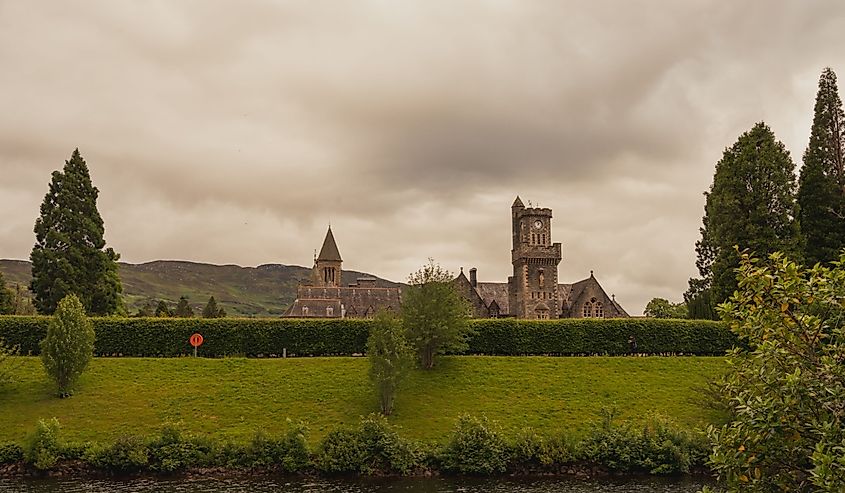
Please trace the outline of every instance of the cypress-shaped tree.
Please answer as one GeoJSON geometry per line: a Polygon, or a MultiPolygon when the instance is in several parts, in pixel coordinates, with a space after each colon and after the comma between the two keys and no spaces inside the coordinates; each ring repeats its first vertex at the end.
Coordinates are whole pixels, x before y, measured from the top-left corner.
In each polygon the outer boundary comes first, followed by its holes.
{"type": "Polygon", "coordinates": [[[181,296],[179,301],[174,311],[174,317],[190,318],[194,316],[193,311],[189,304],[186,296],[181,296]]]}
{"type": "Polygon", "coordinates": [[[59,301],[69,294],[76,294],[89,315],[106,315],[118,313],[123,309],[121,296],[122,288],[118,272],[117,262],[119,255],[110,248],[105,248],[103,221],[97,209],[98,189],[92,184],[88,168],[77,148],[61,171],[54,171],[48,192],[45,196],[40,209],[40,215],[35,224],[36,242],[31,253],[32,277],[30,288],[34,295],[34,304],[40,313],[53,314],[59,301]]]}
{"type": "Polygon", "coordinates": [[[845,245],[845,115],[838,93],[836,75],[829,67],[821,73],[815,104],[813,124],[809,144],[804,154],[797,198],[800,209],[801,230],[804,237],[804,259],[807,266],[838,260],[840,252],[845,245]]]}
{"type": "MultiPolygon", "coordinates": [[[[801,242],[796,215],[794,163],[785,147],[766,124],[761,122],[740,136],[736,143],[725,150],[722,159],[717,163],[712,186],[706,196],[705,212],[700,240],[696,243],[697,265],[701,279],[690,279],[690,289],[686,297],[692,306],[702,301],[694,301],[697,296],[710,297],[710,305],[714,306],[726,300],[737,288],[736,269],[739,265],[739,256],[735,247],[753,252],[760,258],[778,250],[793,258],[799,255],[801,242]]],[[[707,313],[706,308],[695,306],[698,314],[707,313]]]]}
{"type": "Polygon", "coordinates": [[[214,296],[211,296],[203,310],[202,315],[203,318],[218,318],[220,311],[217,306],[214,296]]]}

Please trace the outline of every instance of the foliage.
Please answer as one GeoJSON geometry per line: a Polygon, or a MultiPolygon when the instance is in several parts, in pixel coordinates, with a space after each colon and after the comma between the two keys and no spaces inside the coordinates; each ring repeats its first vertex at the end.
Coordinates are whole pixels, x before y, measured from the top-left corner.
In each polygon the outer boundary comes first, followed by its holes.
{"type": "Polygon", "coordinates": [[[158,303],[154,313],[154,317],[169,317],[173,316],[173,314],[167,305],[162,299],[158,303]]]}
{"type": "Polygon", "coordinates": [[[402,313],[403,326],[407,332],[407,338],[417,354],[421,366],[426,369],[433,368],[435,355],[448,352],[459,353],[467,348],[466,340],[472,334],[467,322],[470,312],[470,308],[465,298],[458,293],[452,281],[453,277],[448,271],[443,269],[430,258],[428,264],[409,276],[409,285],[403,294],[402,313]]]}
{"type": "Polygon", "coordinates": [[[261,430],[255,433],[252,439],[246,448],[245,461],[241,464],[254,468],[264,468],[277,469],[290,473],[304,470],[311,463],[307,443],[307,427],[302,423],[294,424],[288,419],[288,431],[280,437],[274,437],[261,430]]]}
{"type": "Polygon", "coordinates": [[[653,318],[671,318],[680,319],[687,318],[688,310],[685,302],[679,303],[672,303],[663,298],[653,298],[646,306],[644,312],[645,316],[653,318]]]}
{"type": "Polygon", "coordinates": [[[171,473],[184,470],[193,467],[199,467],[211,465],[214,454],[213,442],[207,438],[182,433],[178,424],[168,424],[161,428],[160,434],[148,443],[149,465],[150,470],[157,472],[171,473]]]}
{"type": "Polygon", "coordinates": [[[690,290],[686,297],[688,301],[703,290],[710,289],[713,303],[717,304],[727,299],[737,287],[734,272],[740,261],[734,246],[753,251],[760,255],[781,251],[793,254],[799,251],[800,238],[796,216],[794,164],[783,143],[779,142],[769,127],[761,122],[740,136],[736,143],[725,150],[722,159],[717,163],[712,185],[706,196],[705,212],[700,240],[696,244],[697,259],[696,263],[701,279],[690,281],[690,290]]]}
{"type": "Polygon", "coordinates": [[[149,461],[149,455],[145,441],[140,437],[129,435],[123,435],[110,444],[97,444],[86,450],[83,456],[85,461],[92,466],[98,469],[119,473],[130,473],[139,472],[147,466],[149,461]]]}
{"type": "Polygon", "coordinates": [[[45,196],[40,209],[40,215],[35,224],[36,242],[31,253],[32,277],[30,288],[35,296],[35,305],[40,313],[51,314],[55,311],[60,300],[71,293],[77,295],[88,313],[95,315],[108,315],[122,312],[121,286],[117,264],[119,256],[112,248],[105,248],[103,221],[98,211],[96,203],[99,192],[92,184],[87,165],[76,148],[62,171],[54,171],[48,192],[45,196]]]}
{"type": "Polygon", "coordinates": [[[500,427],[494,422],[489,421],[486,417],[480,418],[467,415],[463,415],[458,418],[454,431],[439,457],[440,463],[444,470],[466,474],[489,474],[505,472],[510,461],[508,444],[500,427]]]}
{"type": "Polygon", "coordinates": [[[687,318],[695,320],[720,320],[715,308],[711,289],[708,288],[693,294],[689,292],[689,298],[686,302],[688,311],[687,318]]]}
{"type": "Polygon", "coordinates": [[[24,456],[23,448],[16,443],[6,442],[8,443],[0,443],[0,466],[19,462],[23,460],[24,456]]]}
{"type": "Polygon", "coordinates": [[[404,335],[401,321],[392,314],[386,311],[377,313],[375,321],[370,330],[367,345],[367,355],[369,362],[369,377],[375,387],[380,406],[381,413],[386,416],[390,415],[393,408],[398,385],[407,374],[413,364],[413,355],[404,335]]]}
{"type": "Polygon", "coordinates": [[[421,464],[417,445],[400,437],[383,416],[374,414],[362,419],[357,428],[342,428],[331,431],[321,442],[315,463],[319,470],[328,473],[384,474],[389,473],[406,474],[421,464]]]}
{"type": "Polygon", "coordinates": [[[729,353],[731,371],[720,386],[733,412],[732,423],[709,431],[714,447],[710,463],[722,482],[732,491],[755,492],[782,491],[840,491],[845,484],[845,426],[845,329],[843,325],[845,290],[845,255],[830,268],[818,265],[806,271],[780,253],[771,254],[767,264],[744,253],[738,275],[739,290],[720,310],[734,332],[749,344],[750,351],[734,350],[729,353]]]}
{"type": "Polygon", "coordinates": [[[582,461],[601,464],[612,471],[631,473],[645,473],[657,475],[688,473],[691,466],[702,464],[707,456],[708,447],[705,439],[676,429],[663,420],[654,417],[642,426],[636,426],[630,423],[615,424],[613,411],[604,409],[602,422],[594,426],[580,445],[582,461]]]}
{"type": "Polygon", "coordinates": [[[152,303],[148,302],[139,309],[135,316],[136,317],[151,317],[155,316],[155,307],[153,307],[152,303]]]}
{"type": "Polygon", "coordinates": [[[836,75],[830,68],[825,68],[820,77],[809,144],[803,155],[804,164],[801,170],[797,199],[800,209],[801,228],[805,239],[804,258],[807,265],[811,266],[818,262],[825,263],[837,260],[840,252],[845,245],[845,115],[838,93],[836,75]]]}
{"type": "Polygon", "coordinates": [[[6,285],[5,279],[0,271],[0,315],[8,315],[15,314],[13,303],[14,294],[6,285]]]}
{"type": "MultiPolygon", "coordinates": [[[[216,319],[134,318],[91,318],[96,333],[95,354],[112,356],[178,356],[192,354],[192,348],[188,342],[190,335],[199,331],[205,338],[202,351],[205,356],[216,357],[231,355],[281,357],[285,348],[289,356],[320,356],[365,354],[368,335],[375,322],[361,319],[216,319]]],[[[712,355],[723,354],[737,343],[737,338],[724,323],[700,320],[626,318],[622,319],[565,319],[549,320],[475,319],[468,322],[472,334],[468,341],[468,354],[503,355],[624,355],[630,352],[628,339],[632,334],[638,342],[638,352],[645,354],[673,354],[712,355]]],[[[21,354],[39,354],[39,340],[44,339],[50,317],[0,317],[0,339],[11,345],[19,346],[21,354]]]]}
{"type": "Polygon", "coordinates": [[[60,426],[56,417],[49,420],[38,420],[35,431],[28,436],[23,447],[24,457],[25,462],[32,465],[39,470],[51,469],[62,457],[59,439],[60,431],[60,426]]]}
{"type": "Polygon", "coordinates": [[[221,318],[226,316],[225,310],[221,307],[218,306],[214,297],[215,296],[211,296],[208,301],[202,312],[202,318],[221,318]]]}
{"type": "Polygon", "coordinates": [[[48,375],[56,383],[60,397],[66,397],[71,395],[73,386],[88,364],[93,355],[95,336],[93,326],[85,314],[82,304],[75,294],[70,294],[60,301],[53,317],[48,326],[46,337],[40,344],[42,362],[48,375]]]}
{"type": "Polygon", "coordinates": [[[188,302],[187,296],[181,296],[179,301],[173,313],[173,316],[183,318],[189,318],[194,317],[194,313],[188,302]]]}

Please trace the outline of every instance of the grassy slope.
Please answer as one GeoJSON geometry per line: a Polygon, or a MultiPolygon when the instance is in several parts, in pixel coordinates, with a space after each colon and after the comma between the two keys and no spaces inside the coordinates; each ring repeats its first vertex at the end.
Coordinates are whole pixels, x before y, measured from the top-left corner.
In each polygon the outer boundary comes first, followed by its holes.
{"type": "MultiPolygon", "coordinates": [[[[195,313],[199,314],[210,296],[214,295],[218,303],[224,307],[229,315],[264,316],[279,316],[295,298],[297,286],[311,275],[311,269],[299,266],[271,264],[254,267],[242,267],[234,265],[218,265],[181,261],[154,261],[141,264],[119,263],[119,270],[123,285],[126,305],[133,314],[148,301],[168,300],[173,306],[183,294],[188,297],[195,313]]],[[[0,269],[9,285],[17,283],[27,287],[31,277],[31,268],[28,261],[0,260],[0,269]]],[[[344,284],[354,282],[357,278],[372,275],[353,271],[343,270],[342,277],[344,284]]],[[[396,286],[391,282],[379,278],[377,286],[396,286]]]]}
{"type": "MultiPolygon", "coordinates": [[[[237,359],[115,359],[95,358],[74,397],[63,401],[54,397],[37,358],[20,358],[19,381],[0,393],[0,441],[21,439],[39,418],[56,416],[62,423],[66,438],[74,440],[98,440],[126,433],[147,434],[155,431],[164,420],[181,421],[187,430],[237,437],[249,436],[260,426],[272,432],[284,430],[286,418],[308,421],[314,440],[340,424],[352,422],[375,409],[376,401],[367,381],[365,358],[237,359]]],[[[438,368],[429,372],[415,371],[400,392],[392,422],[404,427],[404,433],[413,438],[438,439],[447,434],[460,413],[484,414],[510,428],[530,426],[545,430],[583,430],[589,421],[596,419],[602,406],[617,406],[623,418],[640,419],[650,413],[659,413],[686,427],[697,427],[719,419],[718,415],[698,402],[700,387],[724,368],[723,358],[649,358],[443,357],[438,368]]]]}

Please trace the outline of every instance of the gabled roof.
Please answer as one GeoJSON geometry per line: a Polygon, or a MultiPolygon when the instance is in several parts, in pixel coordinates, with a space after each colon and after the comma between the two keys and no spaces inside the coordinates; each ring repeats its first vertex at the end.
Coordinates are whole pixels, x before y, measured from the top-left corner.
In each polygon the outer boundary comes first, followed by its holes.
{"type": "Polygon", "coordinates": [[[341,257],[330,226],[329,227],[317,260],[326,261],[342,261],[341,257]]]}
{"type": "Polygon", "coordinates": [[[488,307],[495,301],[499,308],[500,314],[509,314],[509,306],[508,283],[478,282],[476,290],[484,302],[488,307]]]}
{"type": "Polygon", "coordinates": [[[513,204],[512,203],[512,208],[519,207],[525,208],[524,207],[524,205],[519,196],[517,196],[513,204]]]}

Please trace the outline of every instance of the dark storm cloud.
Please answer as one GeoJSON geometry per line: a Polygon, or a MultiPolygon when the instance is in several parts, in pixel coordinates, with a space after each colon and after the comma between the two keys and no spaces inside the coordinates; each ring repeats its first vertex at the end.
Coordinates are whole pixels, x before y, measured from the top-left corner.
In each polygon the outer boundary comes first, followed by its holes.
{"type": "Polygon", "coordinates": [[[555,238],[565,246],[560,278],[569,282],[595,274],[634,313],[655,295],[678,299],[694,269],[693,252],[707,187],[722,150],[755,122],[765,119],[798,158],[807,142],[816,78],[824,65],[845,74],[845,54],[840,50],[845,10],[838,1],[770,2],[607,2],[437,1],[415,2],[109,2],[0,2],[0,205],[0,257],[26,258],[33,240],[31,230],[50,175],[79,146],[101,191],[100,207],[107,225],[107,238],[128,261],[174,258],[252,265],[268,262],[307,264],[330,220],[348,266],[401,280],[430,255],[452,269],[477,265],[482,280],[504,280],[509,270],[509,205],[516,194],[555,210],[555,238]]]}

